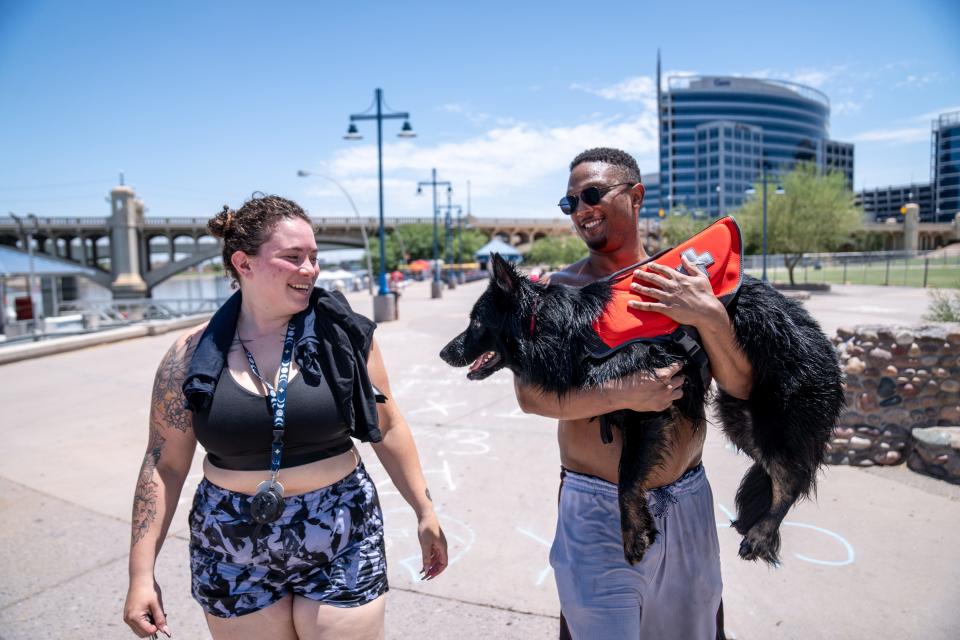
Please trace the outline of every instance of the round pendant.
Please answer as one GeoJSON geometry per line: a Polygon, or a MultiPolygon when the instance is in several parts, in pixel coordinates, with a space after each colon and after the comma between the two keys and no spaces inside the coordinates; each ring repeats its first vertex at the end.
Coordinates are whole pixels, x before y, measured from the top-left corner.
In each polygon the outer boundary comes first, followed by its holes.
{"type": "Polygon", "coordinates": [[[283,498],[284,492],[284,487],[279,481],[275,481],[265,480],[258,484],[255,494],[259,494],[263,493],[273,488],[275,488],[279,496],[283,498]]]}

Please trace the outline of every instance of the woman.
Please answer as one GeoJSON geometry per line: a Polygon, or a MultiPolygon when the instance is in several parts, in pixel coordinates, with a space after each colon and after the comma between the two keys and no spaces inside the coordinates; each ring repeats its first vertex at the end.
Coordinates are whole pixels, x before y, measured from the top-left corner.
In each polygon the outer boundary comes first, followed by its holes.
{"type": "Polygon", "coordinates": [[[161,362],[154,384],[148,446],[135,491],[125,620],[139,637],[169,631],[153,569],[199,440],[207,452],[190,516],[192,592],[203,608],[213,638],[348,639],[382,638],[387,581],[381,513],[375,488],[350,437],[369,441],[391,479],[418,517],[424,579],[435,577],[447,567],[447,544],[434,512],[410,430],[392,400],[382,355],[372,338],[374,323],[352,312],[342,295],[315,289],[317,248],[310,220],[297,204],[274,195],[250,199],[236,213],[227,207],[208,222],[209,231],[224,240],[224,264],[241,289],[204,325],[180,337],[161,362]]]}

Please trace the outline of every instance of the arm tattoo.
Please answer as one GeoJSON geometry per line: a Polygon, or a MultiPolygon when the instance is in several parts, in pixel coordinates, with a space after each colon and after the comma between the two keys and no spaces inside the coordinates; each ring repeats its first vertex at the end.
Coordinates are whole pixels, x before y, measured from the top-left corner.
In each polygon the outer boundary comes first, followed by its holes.
{"type": "Polygon", "coordinates": [[[427,498],[430,502],[432,502],[432,498],[428,487],[425,490],[425,494],[427,498]]]}
{"type": "Polygon", "coordinates": [[[151,426],[148,450],[145,454],[136,486],[133,504],[132,525],[132,546],[142,539],[155,519],[157,510],[157,484],[154,479],[154,473],[161,456],[162,450],[165,440],[155,427],[151,426]]]}
{"type": "Polygon", "coordinates": [[[188,410],[184,408],[184,398],[181,387],[187,371],[189,363],[195,349],[195,336],[191,336],[182,347],[175,346],[168,351],[161,363],[156,374],[152,395],[153,411],[153,416],[170,426],[182,432],[186,432],[190,427],[190,418],[188,410]]]}
{"type": "Polygon", "coordinates": [[[166,441],[160,431],[170,427],[185,433],[191,426],[191,417],[184,405],[181,386],[195,347],[195,336],[190,336],[182,346],[175,345],[167,352],[158,368],[153,387],[148,446],[137,481],[133,503],[132,526],[132,546],[137,544],[146,534],[156,519],[158,506],[158,484],[154,476],[166,441]]]}

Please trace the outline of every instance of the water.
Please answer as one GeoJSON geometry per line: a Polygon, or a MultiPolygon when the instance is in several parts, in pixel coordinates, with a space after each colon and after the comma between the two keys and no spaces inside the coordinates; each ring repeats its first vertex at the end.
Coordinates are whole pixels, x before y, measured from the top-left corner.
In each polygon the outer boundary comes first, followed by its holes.
{"type": "MultiPolygon", "coordinates": [[[[219,303],[227,299],[233,292],[230,286],[230,280],[222,275],[189,273],[175,276],[163,282],[153,289],[152,298],[157,301],[172,300],[191,300],[216,299],[219,303]]],[[[108,301],[112,299],[110,291],[84,278],[78,278],[78,300],[83,301],[108,301]]]]}

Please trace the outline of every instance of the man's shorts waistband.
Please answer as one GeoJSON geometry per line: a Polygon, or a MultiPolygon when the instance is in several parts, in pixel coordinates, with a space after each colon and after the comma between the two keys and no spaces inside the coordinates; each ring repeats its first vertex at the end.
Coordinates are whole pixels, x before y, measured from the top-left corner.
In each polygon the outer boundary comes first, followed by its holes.
{"type": "MultiPolygon", "coordinates": [[[[605,496],[618,498],[618,489],[617,485],[598,477],[579,473],[562,468],[562,488],[605,496]]],[[[656,498],[666,492],[675,498],[685,493],[699,489],[707,481],[703,464],[701,463],[686,471],[682,476],[672,483],[649,490],[647,495],[656,498]]]]}

